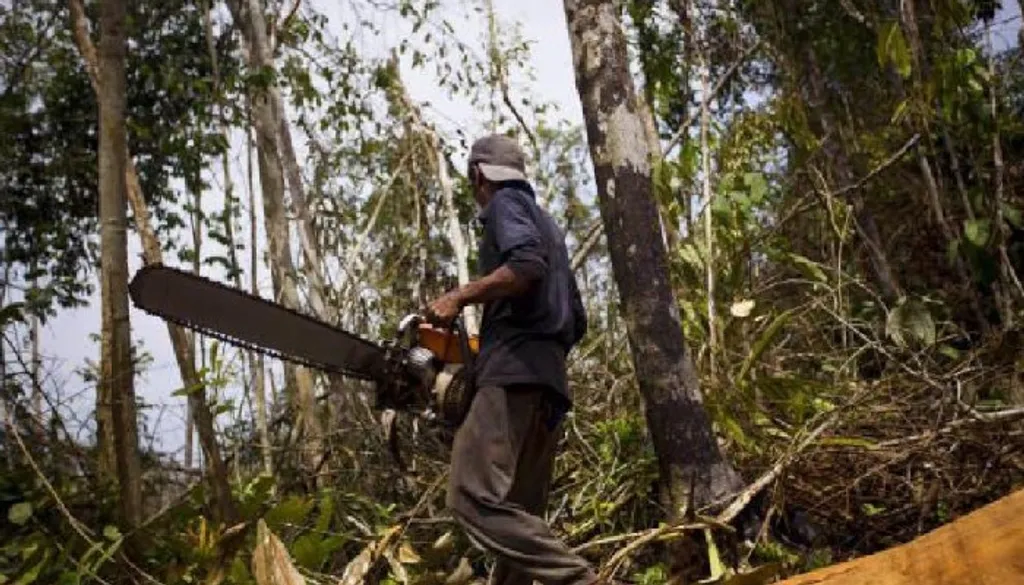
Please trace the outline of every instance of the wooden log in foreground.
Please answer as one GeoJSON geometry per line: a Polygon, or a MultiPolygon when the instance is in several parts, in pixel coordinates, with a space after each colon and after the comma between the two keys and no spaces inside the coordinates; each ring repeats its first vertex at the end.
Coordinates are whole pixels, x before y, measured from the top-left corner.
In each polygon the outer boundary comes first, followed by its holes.
{"type": "Polygon", "coordinates": [[[1003,585],[1024,584],[1024,488],[1011,494],[912,541],[871,555],[821,569],[782,581],[776,585],[1003,585]]]}

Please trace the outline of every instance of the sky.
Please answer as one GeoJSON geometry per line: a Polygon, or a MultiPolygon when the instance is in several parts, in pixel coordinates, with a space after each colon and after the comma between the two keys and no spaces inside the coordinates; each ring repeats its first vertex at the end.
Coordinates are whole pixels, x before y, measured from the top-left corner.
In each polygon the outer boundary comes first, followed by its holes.
{"type": "MultiPolygon", "coordinates": [[[[582,113],[575,87],[570,49],[562,3],[556,0],[492,0],[500,22],[521,22],[520,32],[531,44],[531,64],[536,80],[529,85],[533,95],[556,105],[563,119],[574,125],[582,124],[582,113]]],[[[87,308],[64,311],[46,325],[41,332],[44,384],[49,391],[59,389],[58,395],[69,404],[60,410],[62,415],[80,423],[88,420],[93,404],[93,388],[73,372],[88,360],[98,361],[99,346],[88,339],[100,329],[99,297],[98,290],[87,308]]],[[[132,338],[153,355],[153,363],[137,382],[136,389],[141,398],[154,407],[146,413],[150,428],[158,428],[155,447],[180,459],[184,425],[184,399],[170,396],[181,384],[165,325],[161,320],[131,308],[132,338]]],[[[468,104],[450,99],[436,84],[431,66],[417,72],[406,67],[403,75],[413,100],[429,104],[425,113],[446,132],[458,127],[471,133],[480,132],[487,113],[473,110],[468,104]]],[[[485,51],[485,21],[469,1],[455,0],[447,14],[465,42],[475,45],[482,55],[485,51]]],[[[997,18],[996,45],[1015,44],[1020,19],[1017,2],[1010,3],[997,18]]],[[[349,3],[327,0],[308,0],[328,16],[336,36],[343,34],[339,24],[351,15],[349,3]]],[[[394,41],[409,31],[397,15],[375,17],[394,41]]],[[[140,268],[138,238],[131,236],[129,245],[130,273],[140,268]]],[[[265,271],[259,276],[264,291],[269,291],[269,278],[265,271]]],[[[362,49],[369,54],[378,48],[368,39],[362,49]]],[[[463,153],[453,161],[459,165],[465,159],[463,153]]],[[[214,192],[211,205],[219,205],[214,192]]],[[[241,184],[242,176],[235,176],[236,184],[241,184]]],[[[236,148],[234,155],[241,158],[241,151],[236,148]]]]}

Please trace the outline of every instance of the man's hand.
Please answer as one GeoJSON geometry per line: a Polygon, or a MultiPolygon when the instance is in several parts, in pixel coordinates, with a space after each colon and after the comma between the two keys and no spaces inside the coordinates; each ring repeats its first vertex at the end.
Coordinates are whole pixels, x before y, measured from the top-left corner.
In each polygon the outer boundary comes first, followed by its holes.
{"type": "Polygon", "coordinates": [[[459,290],[454,290],[446,293],[429,304],[426,309],[426,317],[433,324],[443,326],[448,326],[460,312],[463,304],[459,290]]]}

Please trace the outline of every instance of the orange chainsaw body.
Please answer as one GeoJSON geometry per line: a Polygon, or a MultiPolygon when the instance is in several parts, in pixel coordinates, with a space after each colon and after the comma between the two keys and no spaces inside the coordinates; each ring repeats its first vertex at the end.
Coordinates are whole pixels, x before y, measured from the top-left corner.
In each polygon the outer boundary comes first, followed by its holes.
{"type": "MultiPolygon", "coordinates": [[[[421,346],[429,350],[444,363],[460,364],[464,362],[459,337],[455,332],[447,329],[435,327],[426,323],[420,323],[418,327],[418,341],[421,346]]],[[[475,356],[479,351],[479,337],[474,335],[468,338],[470,350],[475,356]]]]}

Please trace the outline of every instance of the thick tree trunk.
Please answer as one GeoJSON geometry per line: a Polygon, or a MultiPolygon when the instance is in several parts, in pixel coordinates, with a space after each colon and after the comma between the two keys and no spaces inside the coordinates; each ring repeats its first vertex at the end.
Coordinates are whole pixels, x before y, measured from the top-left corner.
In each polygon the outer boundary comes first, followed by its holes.
{"type": "MultiPolygon", "coordinates": [[[[285,183],[280,136],[281,123],[269,91],[255,90],[252,96],[252,121],[256,137],[260,182],[263,194],[264,216],[269,243],[272,278],[275,298],[289,308],[300,309],[300,302],[291,252],[288,221],[285,211],[284,189],[285,183]]],[[[319,469],[322,452],[322,433],[316,413],[313,377],[307,369],[287,364],[285,368],[287,385],[295,389],[295,403],[300,416],[299,430],[304,433],[303,455],[310,470],[319,469]]],[[[229,0],[228,5],[236,25],[242,30],[248,50],[249,67],[253,70],[262,70],[273,66],[265,19],[258,0],[229,0]]]]}
{"type": "Polygon", "coordinates": [[[138,450],[137,421],[134,385],[134,368],[132,363],[128,297],[127,228],[125,167],[126,163],[125,98],[126,8],[124,0],[105,0],[100,7],[99,78],[99,180],[101,239],[102,354],[100,383],[104,395],[109,401],[111,433],[117,479],[120,489],[120,511],[122,524],[131,529],[141,524],[142,508],[141,465],[138,450]]]}
{"type": "Polygon", "coordinates": [[[658,208],[653,197],[650,160],[643,122],[637,108],[634,87],[628,69],[625,39],[615,2],[611,0],[564,0],[573,54],[576,84],[582,102],[588,141],[597,181],[600,209],[631,347],[634,365],[665,490],[664,494],[671,518],[676,520],[686,511],[692,479],[698,506],[739,487],[740,478],[720,450],[703,402],[700,386],[682,332],[679,313],[670,285],[666,254],[659,228],[658,208]]]}
{"type": "MultiPolygon", "coordinates": [[[[216,439],[213,423],[213,416],[206,401],[205,389],[201,384],[195,369],[189,334],[183,329],[168,322],[168,329],[183,385],[196,390],[190,393],[189,398],[204,455],[216,509],[222,520],[233,521],[236,516],[227,473],[216,439]]],[[[150,222],[149,213],[136,170],[125,140],[122,144],[126,161],[125,174],[128,201],[131,206],[143,248],[143,261],[147,265],[164,263],[160,243],[150,222]]],[[[82,0],[70,0],[69,4],[76,43],[83,58],[85,66],[95,93],[100,96],[98,76],[98,61],[95,48],[89,36],[82,0]]]]}

